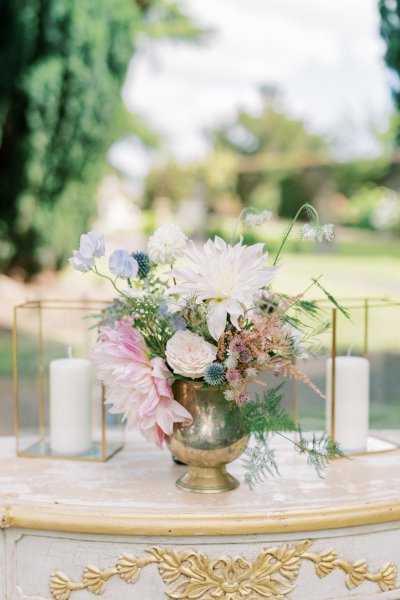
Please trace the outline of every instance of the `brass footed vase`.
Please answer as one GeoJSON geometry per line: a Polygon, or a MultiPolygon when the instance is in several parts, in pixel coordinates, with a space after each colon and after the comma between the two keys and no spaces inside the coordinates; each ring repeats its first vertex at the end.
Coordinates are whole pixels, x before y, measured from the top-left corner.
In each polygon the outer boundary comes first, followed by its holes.
{"type": "Polygon", "coordinates": [[[248,443],[249,437],[241,426],[239,407],[226,401],[221,389],[203,387],[203,383],[195,382],[174,382],[173,387],[174,398],[187,409],[194,419],[189,426],[177,423],[174,427],[173,435],[166,439],[170,451],[175,457],[188,466],[187,472],[176,481],[177,488],[188,491],[202,493],[216,493],[232,490],[239,486],[239,482],[227,472],[226,465],[234,460],[242,454],[248,443]]]}

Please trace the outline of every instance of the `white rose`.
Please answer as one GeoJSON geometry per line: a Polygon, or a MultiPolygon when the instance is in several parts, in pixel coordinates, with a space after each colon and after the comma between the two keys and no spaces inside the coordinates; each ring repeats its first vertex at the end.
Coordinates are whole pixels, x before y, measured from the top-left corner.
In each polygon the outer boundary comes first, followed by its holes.
{"type": "Polygon", "coordinates": [[[187,240],[187,238],[178,225],[174,224],[167,224],[158,228],[148,241],[148,253],[151,261],[157,264],[174,264],[177,258],[182,256],[187,240]]]}
{"type": "Polygon", "coordinates": [[[178,331],[171,337],[166,346],[166,359],[173,372],[193,379],[202,377],[205,367],[216,359],[217,347],[204,340],[202,337],[193,333],[188,330],[178,331]]]}

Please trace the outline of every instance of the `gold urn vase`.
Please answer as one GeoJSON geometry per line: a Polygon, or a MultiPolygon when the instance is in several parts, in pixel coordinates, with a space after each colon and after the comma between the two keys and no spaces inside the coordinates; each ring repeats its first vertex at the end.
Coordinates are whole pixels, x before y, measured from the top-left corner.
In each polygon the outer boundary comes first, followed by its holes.
{"type": "Polygon", "coordinates": [[[240,408],[225,399],[222,389],[205,387],[201,382],[186,382],[180,381],[173,384],[174,398],[187,409],[194,419],[189,426],[178,423],[174,426],[173,435],[166,439],[170,451],[178,460],[186,464],[188,468],[186,473],[176,481],[176,485],[183,490],[201,493],[214,493],[232,490],[239,486],[239,482],[227,472],[226,465],[241,455],[247,446],[249,438],[241,425],[240,408]]]}

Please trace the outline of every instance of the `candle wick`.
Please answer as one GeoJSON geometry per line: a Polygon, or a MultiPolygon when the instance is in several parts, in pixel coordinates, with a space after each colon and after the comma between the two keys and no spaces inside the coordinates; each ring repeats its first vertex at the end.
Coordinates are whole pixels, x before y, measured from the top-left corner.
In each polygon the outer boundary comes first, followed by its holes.
{"type": "Polygon", "coordinates": [[[353,349],[351,345],[348,349],[347,354],[347,356],[350,356],[348,357],[352,356],[352,351],[353,349]]]}
{"type": "Polygon", "coordinates": [[[71,346],[68,346],[67,354],[68,358],[72,358],[73,357],[73,353],[72,348],[71,346]]]}

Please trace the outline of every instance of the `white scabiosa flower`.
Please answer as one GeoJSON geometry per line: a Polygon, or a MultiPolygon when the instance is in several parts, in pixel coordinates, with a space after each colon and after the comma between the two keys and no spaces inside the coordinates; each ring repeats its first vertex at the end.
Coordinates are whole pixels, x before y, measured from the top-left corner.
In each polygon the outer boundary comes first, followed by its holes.
{"type": "Polygon", "coordinates": [[[332,224],[327,224],[323,226],[323,234],[326,241],[330,242],[334,240],[335,234],[335,226],[332,224]]]}
{"type": "Polygon", "coordinates": [[[302,227],[301,234],[301,238],[308,241],[312,241],[316,239],[317,235],[317,231],[316,227],[308,223],[307,223],[302,227]]]}
{"type": "Polygon", "coordinates": [[[179,330],[167,341],[165,354],[168,364],[175,374],[182,375],[194,379],[202,377],[205,369],[209,364],[215,361],[218,348],[205,340],[204,338],[187,330],[179,330]]]}
{"type": "Polygon", "coordinates": [[[183,254],[190,260],[191,265],[174,269],[170,274],[176,278],[177,285],[170,288],[169,293],[178,294],[184,298],[194,298],[207,303],[207,321],[210,334],[215,340],[219,340],[225,328],[228,316],[235,327],[239,328],[238,318],[252,307],[254,295],[272,280],[277,268],[267,266],[267,253],[263,252],[264,245],[260,243],[248,246],[242,244],[242,240],[233,246],[216,236],[214,241],[208,240],[201,250],[193,242],[189,242],[183,254]]]}
{"type": "Polygon", "coordinates": [[[333,224],[319,225],[315,225],[308,223],[303,226],[301,232],[301,238],[310,241],[317,240],[319,243],[325,240],[329,242],[333,241],[335,233],[335,228],[333,224]]]}
{"type": "Polygon", "coordinates": [[[235,398],[235,394],[233,390],[228,390],[224,391],[224,396],[227,401],[233,401],[235,398]]]}
{"type": "Polygon", "coordinates": [[[148,241],[148,253],[150,260],[154,263],[162,265],[173,265],[178,258],[182,256],[188,239],[179,226],[175,224],[167,224],[158,228],[148,241]]]}

